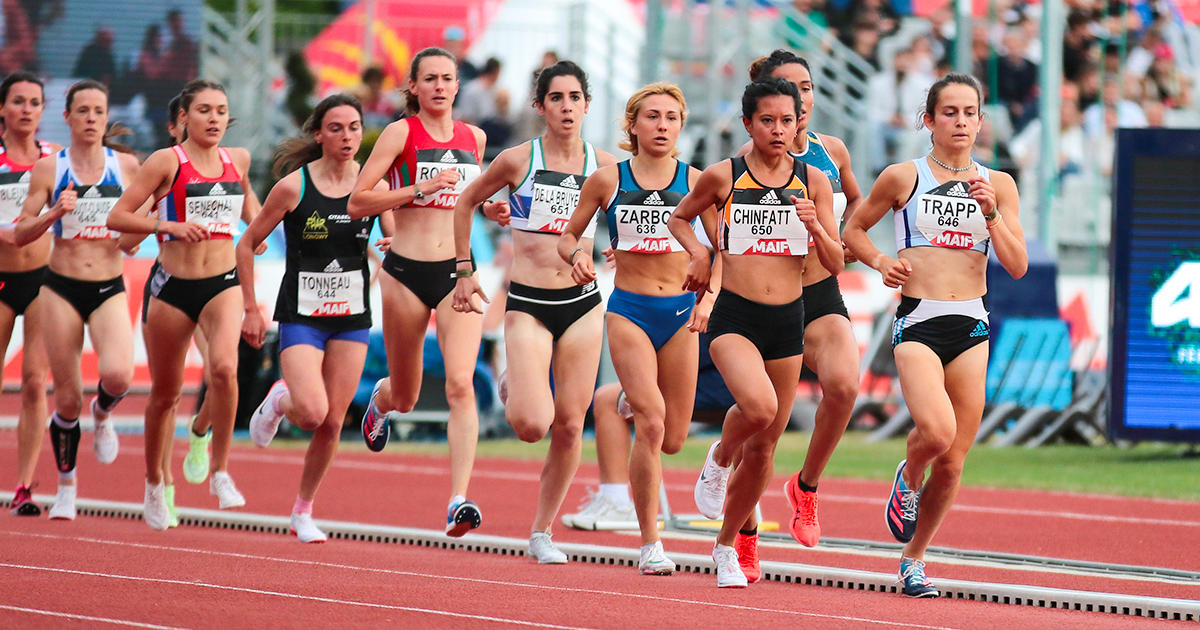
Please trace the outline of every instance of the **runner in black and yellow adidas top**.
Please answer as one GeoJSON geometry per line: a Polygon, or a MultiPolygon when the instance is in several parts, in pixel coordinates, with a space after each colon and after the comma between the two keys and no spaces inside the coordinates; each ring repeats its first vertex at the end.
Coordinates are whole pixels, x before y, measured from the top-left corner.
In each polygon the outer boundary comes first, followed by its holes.
{"type": "Polygon", "coordinates": [[[827,176],[789,154],[802,104],[798,87],[785,79],[767,78],[747,86],[742,99],[743,123],[754,144],[749,154],[708,167],[669,220],[670,231],[692,256],[684,290],[706,291],[710,282],[710,255],[693,233],[690,222],[712,204],[722,209],[717,234],[722,268],[721,288],[708,324],[712,358],[737,403],[726,415],[721,440],[713,444],[694,493],[698,509],[710,519],[726,515],[713,555],[717,565],[718,587],[743,587],[747,584],[733,547],[738,530],[748,520],[772,475],[774,448],[789,419],[803,358],[803,271],[811,240],[820,263],[834,273],[842,270],[844,257],[833,214],[833,195],[827,176]],[[730,479],[730,468],[740,451],[741,463],[730,479]]]}
{"type": "Polygon", "coordinates": [[[908,438],[906,459],[897,467],[885,517],[893,537],[905,544],[899,570],[906,594],[915,597],[937,597],[938,591],[925,576],[923,555],[957,496],[962,468],[977,433],[984,408],[989,333],[984,302],[989,248],[994,248],[998,260],[1014,278],[1021,278],[1028,265],[1015,182],[1008,174],[989,171],[972,160],[971,151],[981,124],[981,90],[974,77],[951,73],[929,88],[922,124],[932,132],[932,149],[927,156],[886,168],[845,228],[846,244],[857,257],[882,273],[886,286],[901,288],[902,297],[893,331],[894,356],[905,401],[916,425],[908,438]],[[897,259],[882,254],[871,242],[866,232],[891,210],[896,221],[897,259]]]}
{"type": "MultiPolygon", "coordinates": [[[[555,249],[558,239],[577,204],[582,186],[598,168],[611,166],[617,159],[580,138],[590,101],[590,89],[585,71],[572,61],[562,61],[539,72],[533,105],[546,121],[546,132],[540,137],[502,152],[476,182],[463,191],[455,210],[455,243],[458,265],[453,307],[460,312],[483,312],[474,295],[487,299],[470,269],[470,237],[473,208],[506,186],[509,190],[508,201],[484,206],[489,218],[512,226],[514,252],[504,322],[507,365],[505,416],[519,438],[531,443],[551,434],[530,540],[530,556],[542,563],[564,563],[568,558],[554,546],[549,532],[577,470],[581,454],[583,425],[595,385],[603,333],[601,297],[596,283],[577,286],[571,275],[571,266],[560,259],[555,249]],[[554,388],[550,385],[552,365],[554,388]]],[[[579,245],[584,256],[591,257],[594,227],[591,223],[579,245]]],[[[466,532],[452,523],[447,520],[452,534],[466,532]]]]}
{"type": "MultiPolygon", "coordinates": [[[[606,320],[611,360],[633,414],[635,438],[628,465],[630,482],[641,533],[640,571],[644,574],[671,575],[677,566],[665,555],[658,530],[661,453],[676,454],[686,440],[692,417],[698,371],[699,343],[697,332],[706,329],[713,297],[704,292],[698,305],[695,293],[681,290],[689,261],[687,253],[667,229],[667,220],[701,173],[677,158],[676,142],[686,118],[686,103],[681,89],[669,83],[653,83],[641,89],[628,99],[622,126],[627,136],[620,146],[634,155],[631,159],[599,170],[583,187],[578,207],[557,245],[560,257],[573,265],[573,277],[580,286],[597,281],[591,255],[580,255],[579,241],[600,210],[605,211],[616,262],[615,288],[609,298],[606,320]]],[[[715,208],[701,215],[709,233],[715,232],[715,208]]]]}
{"type": "MultiPolygon", "coordinates": [[[[89,407],[95,423],[93,449],[100,464],[112,463],[118,454],[118,438],[107,418],[125,395],[133,376],[133,335],[123,277],[123,258],[117,235],[105,227],[109,212],[139,167],[137,159],[124,146],[121,153],[108,145],[108,93],[105,85],[90,79],[74,84],[66,93],[66,121],[71,131],[71,147],[38,161],[32,172],[30,188],[14,237],[19,245],[34,242],[53,227],[55,240],[40,297],[46,348],[54,380],[55,409],[50,419],[50,430],[59,476],[58,493],[49,517],[73,520],[76,515],[76,461],[84,399],[81,366],[85,326],[98,359],[99,384],[89,407]]],[[[127,251],[137,246],[134,239],[123,240],[127,251]]]]}
{"type": "Polygon", "coordinates": [[[3,131],[0,137],[0,358],[6,353],[18,315],[24,315],[21,391],[21,408],[18,424],[18,483],[11,509],[13,515],[37,516],[41,514],[41,507],[32,500],[31,489],[38,456],[41,450],[47,413],[46,383],[49,367],[43,340],[39,293],[50,252],[51,236],[47,233],[31,244],[19,248],[15,243],[13,229],[29,190],[30,172],[38,160],[62,148],[58,145],[40,141],[35,138],[45,109],[44,89],[41,80],[28,72],[9,74],[0,84],[0,116],[3,120],[3,131]]]}
{"type": "MultiPolygon", "coordinates": [[[[263,448],[271,442],[283,417],[298,428],[313,432],[290,522],[291,531],[303,542],[324,542],[327,536],[313,524],[312,511],[315,494],[336,453],[343,421],[357,388],[367,352],[371,323],[367,253],[374,217],[352,219],[345,210],[360,167],[354,160],[362,141],[362,111],[358,99],[339,93],[320,101],[303,128],[312,137],[292,140],[279,147],[275,176],[283,176],[268,195],[262,209],[236,247],[245,311],[241,336],[254,347],[262,347],[267,329],[254,290],[254,250],[282,222],[286,239],[286,268],[273,315],[279,325],[282,380],[275,383],[250,419],[250,433],[253,443],[263,448]]],[[[384,226],[385,237],[391,234],[390,224],[384,226]]],[[[377,189],[386,190],[386,183],[380,182],[377,189]]]]}

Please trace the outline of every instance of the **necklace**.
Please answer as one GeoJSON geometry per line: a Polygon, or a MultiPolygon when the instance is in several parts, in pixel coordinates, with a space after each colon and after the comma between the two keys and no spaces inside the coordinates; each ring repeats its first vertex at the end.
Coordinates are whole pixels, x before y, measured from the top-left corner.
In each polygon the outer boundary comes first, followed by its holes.
{"type": "Polygon", "coordinates": [[[973,160],[972,163],[960,168],[952,167],[944,163],[934,156],[933,156],[931,151],[928,155],[934,162],[943,168],[950,171],[955,172],[962,172],[970,169],[974,164],[973,160]]]}

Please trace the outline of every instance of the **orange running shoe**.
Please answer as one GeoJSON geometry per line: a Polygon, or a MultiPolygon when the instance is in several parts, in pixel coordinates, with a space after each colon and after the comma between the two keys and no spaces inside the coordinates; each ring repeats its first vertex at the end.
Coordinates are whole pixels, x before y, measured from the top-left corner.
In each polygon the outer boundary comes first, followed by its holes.
{"type": "Polygon", "coordinates": [[[799,472],[788,479],[785,485],[784,492],[794,512],[789,525],[790,533],[796,541],[807,547],[814,547],[818,544],[821,533],[817,512],[817,493],[802,490],[798,485],[800,476],[799,472]]]}
{"type": "Polygon", "coordinates": [[[739,532],[736,538],[734,547],[737,553],[739,565],[748,583],[755,583],[761,579],[761,570],[758,553],[758,542],[759,538],[757,533],[751,536],[744,535],[739,532]]]}

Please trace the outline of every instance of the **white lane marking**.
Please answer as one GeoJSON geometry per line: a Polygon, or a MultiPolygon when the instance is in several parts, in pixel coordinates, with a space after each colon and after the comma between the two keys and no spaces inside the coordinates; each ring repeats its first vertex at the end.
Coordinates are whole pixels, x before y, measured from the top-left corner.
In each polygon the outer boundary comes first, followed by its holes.
{"type": "MultiPolygon", "coordinates": [[[[615,591],[546,585],[404,571],[331,563],[226,552],[79,537],[1,531],[0,534],[94,543],[99,544],[216,556],[359,571],[365,571],[393,575],[462,582],[485,585],[504,586],[582,594],[588,594],[668,602],[743,611],[774,613],[789,615],[909,628],[921,628],[927,630],[960,630],[943,626],[933,626],[856,617],[756,607],[615,591]]],[[[182,584],[204,585],[199,583],[178,582],[182,584]]]]}
{"type": "Polygon", "coordinates": [[[488,621],[515,625],[562,630],[589,630],[583,628],[526,621],[421,608],[338,599],[224,585],[195,581],[186,581],[123,575],[67,569],[0,563],[0,568],[19,569],[141,582],[147,582],[267,595],[291,599],[374,608],[420,613],[481,621],[488,621]]]}
{"type": "Polygon", "coordinates": [[[156,630],[186,630],[182,628],[171,626],[164,626],[131,621],[52,611],[0,604],[0,609],[69,619],[104,623],[156,630]]]}

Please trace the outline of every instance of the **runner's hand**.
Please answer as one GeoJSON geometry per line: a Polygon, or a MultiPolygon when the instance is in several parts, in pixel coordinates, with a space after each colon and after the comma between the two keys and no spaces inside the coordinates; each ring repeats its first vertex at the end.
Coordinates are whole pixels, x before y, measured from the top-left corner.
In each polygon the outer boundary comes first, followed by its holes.
{"type": "Polygon", "coordinates": [[[899,288],[905,283],[912,272],[911,264],[906,259],[894,259],[881,254],[878,263],[875,267],[882,275],[885,285],[891,288],[899,288]]]}
{"type": "Polygon", "coordinates": [[[698,298],[711,291],[710,287],[711,273],[711,263],[707,256],[699,258],[692,256],[687,269],[687,273],[682,288],[685,291],[689,291],[697,293],[698,298]]]}
{"type": "Polygon", "coordinates": [[[159,231],[167,234],[178,240],[189,242],[199,242],[210,238],[207,229],[195,223],[187,222],[165,221],[160,224],[159,231]]]}
{"type": "Polygon", "coordinates": [[[511,221],[511,211],[507,201],[485,201],[482,205],[484,214],[486,218],[497,223],[499,226],[504,227],[509,225],[511,221]]]}
{"type": "MultiPolygon", "coordinates": [[[[442,190],[454,188],[458,182],[460,178],[458,171],[454,168],[449,168],[441,171],[429,181],[436,186],[432,194],[436,194],[442,190]]],[[[426,196],[431,194],[427,192],[426,196]]]]}
{"type": "Polygon", "coordinates": [[[77,202],[77,193],[74,189],[74,183],[72,180],[59,194],[57,201],[52,211],[60,217],[74,210],[77,202]]]}
{"type": "Polygon", "coordinates": [[[256,304],[249,309],[245,309],[241,330],[242,337],[248,343],[255,348],[262,348],[265,341],[266,325],[262,314],[256,304]]]}
{"type": "Polygon", "coordinates": [[[390,247],[392,237],[382,237],[376,241],[375,245],[380,253],[386,253],[390,247]]]}
{"type": "Polygon", "coordinates": [[[483,291],[475,276],[464,278],[458,278],[452,298],[453,309],[457,312],[467,313],[472,312],[483,314],[482,305],[473,298],[477,294],[483,303],[491,303],[483,291]]]}
{"type": "Polygon", "coordinates": [[[593,263],[591,254],[586,251],[580,251],[574,255],[574,263],[572,267],[572,280],[580,287],[596,280],[596,274],[593,263]]]}
{"type": "Polygon", "coordinates": [[[793,195],[791,200],[795,207],[796,213],[809,232],[814,232],[821,226],[817,218],[816,205],[811,199],[803,198],[799,198],[793,195]]]}
{"type": "Polygon", "coordinates": [[[984,215],[990,215],[997,207],[995,190],[989,182],[981,177],[976,176],[968,180],[970,187],[968,193],[971,198],[978,202],[984,215]]]}
{"type": "Polygon", "coordinates": [[[698,333],[702,332],[706,332],[713,305],[713,301],[707,300],[702,302],[698,301],[696,305],[692,310],[687,326],[689,331],[698,333]]]}
{"type": "Polygon", "coordinates": [[[606,267],[615,268],[616,261],[615,250],[610,246],[601,251],[605,259],[606,267]]]}
{"type": "Polygon", "coordinates": [[[267,251],[268,247],[267,241],[264,240],[258,244],[255,249],[254,253],[257,257],[263,254],[267,251]]]}

